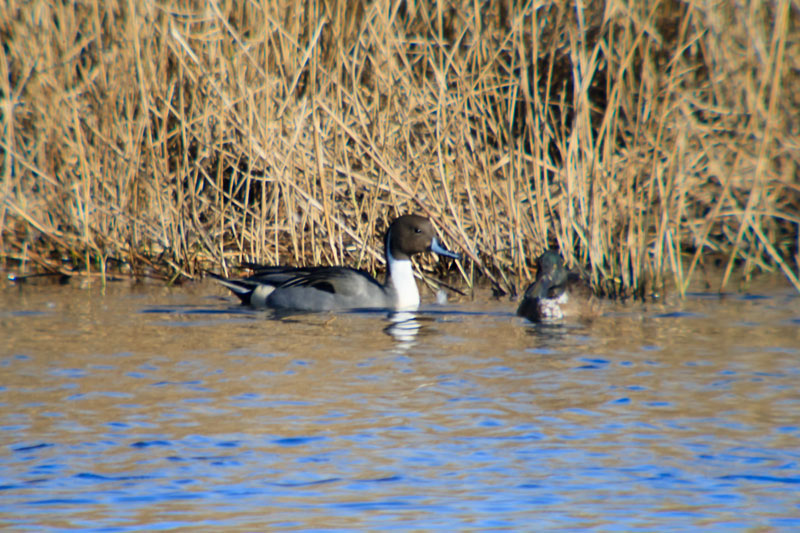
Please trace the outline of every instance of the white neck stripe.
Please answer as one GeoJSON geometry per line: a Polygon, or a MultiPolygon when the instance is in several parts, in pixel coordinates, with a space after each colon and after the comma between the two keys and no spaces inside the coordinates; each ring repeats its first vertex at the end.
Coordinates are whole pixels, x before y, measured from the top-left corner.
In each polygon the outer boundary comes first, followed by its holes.
{"type": "Polygon", "coordinates": [[[393,258],[389,249],[387,247],[386,254],[388,266],[389,278],[388,283],[393,286],[395,293],[395,308],[398,310],[409,310],[418,309],[420,302],[420,297],[417,285],[414,276],[413,266],[411,260],[398,260],[393,258]]]}

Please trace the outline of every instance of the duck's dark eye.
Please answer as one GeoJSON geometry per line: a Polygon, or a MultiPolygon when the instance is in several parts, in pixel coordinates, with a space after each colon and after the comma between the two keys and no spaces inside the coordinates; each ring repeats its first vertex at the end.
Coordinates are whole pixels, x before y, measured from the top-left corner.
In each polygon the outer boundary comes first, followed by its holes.
{"type": "Polygon", "coordinates": [[[414,227],[414,232],[418,234],[422,233],[422,232],[421,228],[416,227],[415,229],[414,227]]]}

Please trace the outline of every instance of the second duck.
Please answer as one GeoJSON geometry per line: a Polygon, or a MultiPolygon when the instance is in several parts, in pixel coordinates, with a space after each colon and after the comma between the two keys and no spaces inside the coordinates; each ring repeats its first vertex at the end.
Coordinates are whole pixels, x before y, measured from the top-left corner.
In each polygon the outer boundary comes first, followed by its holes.
{"type": "Polygon", "coordinates": [[[582,319],[592,318],[599,313],[597,301],[593,291],[589,285],[578,273],[567,270],[558,252],[551,250],[547,250],[536,259],[537,271],[535,280],[526,290],[517,311],[517,315],[524,317],[531,321],[538,322],[563,319],[570,317],[582,319]]]}

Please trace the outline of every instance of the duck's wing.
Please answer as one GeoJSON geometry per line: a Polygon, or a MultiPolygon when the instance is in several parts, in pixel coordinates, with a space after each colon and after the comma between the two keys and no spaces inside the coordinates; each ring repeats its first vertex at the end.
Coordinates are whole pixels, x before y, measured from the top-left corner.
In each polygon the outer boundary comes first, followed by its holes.
{"type": "Polygon", "coordinates": [[[302,279],[311,276],[319,276],[333,267],[300,267],[278,266],[250,265],[254,272],[252,275],[245,278],[246,281],[269,285],[277,287],[296,279],[302,279]]]}
{"type": "Polygon", "coordinates": [[[565,286],[571,296],[579,298],[588,301],[596,298],[595,294],[588,279],[581,272],[569,271],[567,276],[567,280],[565,286]]]}
{"type": "Polygon", "coordinates": [[[314,289],[332,294],[344,296],[359,296],[365,292],[377,289],[382,291],[382,287],[379,282],[363,270],[346,267],[316,267],[301,269],[288,279],[275,288],[281,290],[300,287],[314,289]]]}
{"type": "Polygon", "coordinates": [[[246,305],[262,305],[267,296],[276,288],[294,279],[312,275],[317,271],[322,270],[326,267],[311,267],[307,268],[299,267],[254,265],[247,262],[246,266],[255,270],[254,274],[245,278],[234,279],[221,276],[208,271],[208,275],[230,290],[246,305]]]}

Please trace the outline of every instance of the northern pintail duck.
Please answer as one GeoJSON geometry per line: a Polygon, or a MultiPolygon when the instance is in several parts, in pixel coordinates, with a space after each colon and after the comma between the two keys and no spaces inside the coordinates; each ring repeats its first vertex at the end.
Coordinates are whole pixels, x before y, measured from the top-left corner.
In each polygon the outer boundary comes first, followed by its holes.
{"type": "Polygon", "coordinates": [[[414,277],[411,256],[427,251],[458,259],[459,255],[442,247],[436,238],[432,223],[427,218],[416,215],[404,215],[394,220],[385,235],[385,256],[387,267],[386,281],[383,285],[365,271],[343,266],[321,267],[260,267],[253,276],[243,279],[229,279],[210,274],[216,279],[235,293],[243,303],[257,307],[304,311],[317,311],[376,308],[400,310],[415,310],[419,306],[420,296],[414,277]]]}
{"type": "Polygon", "coordinates": [[[579,274],[567,270],[560,255],[552,250],[547,250],[537,258],[537,271],[535,280],[526,290],[516,314],[534,322],[562,319],[568,317],[588,318],[598,312],[595,296],[591,288],[579,274]]]}

